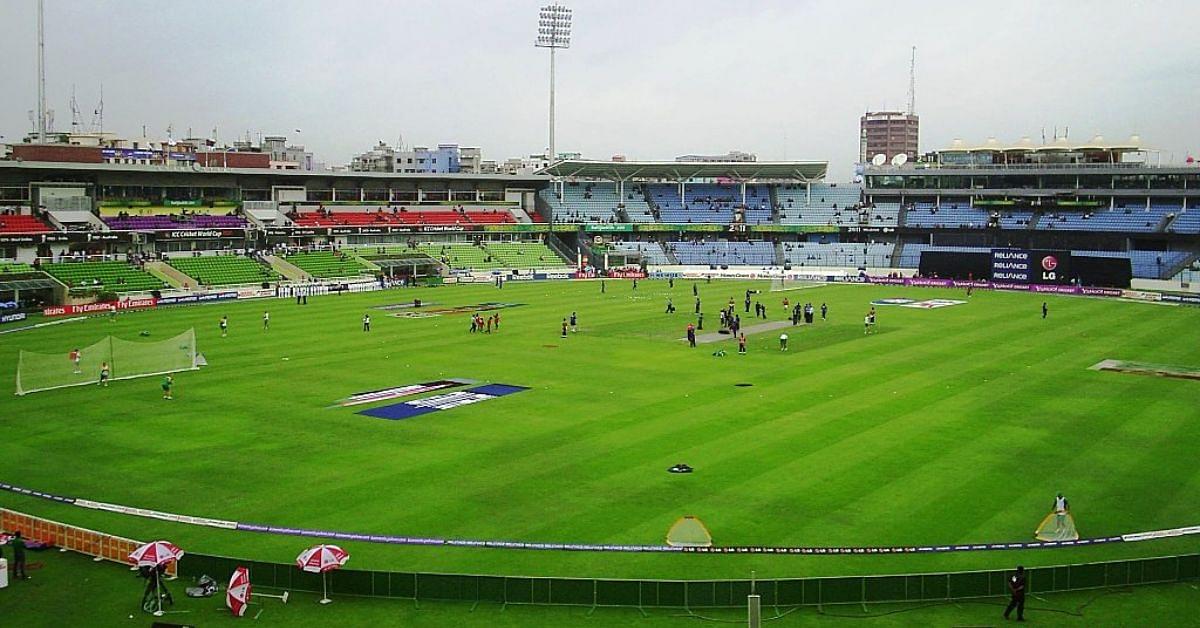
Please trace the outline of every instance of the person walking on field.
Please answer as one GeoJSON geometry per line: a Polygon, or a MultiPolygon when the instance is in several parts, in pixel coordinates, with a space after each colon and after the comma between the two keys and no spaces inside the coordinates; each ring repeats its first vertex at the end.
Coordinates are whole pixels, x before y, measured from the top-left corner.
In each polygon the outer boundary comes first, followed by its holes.
{"type": "Polygon", "coordinates": [[[362,320],[363,328],[363,332],[369,332],[371,323],[370,317],[369,313],[364,315],[362,320]]]}
{"type": "Polygon", "coordinates": [[[1025,621],[1023,616],[1025,600],[1026,579],[1023,566],[1018,566],[1015,573],[1009,577],[1007,583],[1010,590],[1010,601],[1003,614],[1004,619],[1008,620],[1013,610],[1017,610],[1017,621],[1025,621]]]}
{"type": "Polygon", "coordinates": [[[25,542],[20,531],[16,531],[10,541],[13,549],[13,577],[16,579],[28,580],[30,579],[26,572],[26,562],[25,553],[26,547],[25,542]]]}

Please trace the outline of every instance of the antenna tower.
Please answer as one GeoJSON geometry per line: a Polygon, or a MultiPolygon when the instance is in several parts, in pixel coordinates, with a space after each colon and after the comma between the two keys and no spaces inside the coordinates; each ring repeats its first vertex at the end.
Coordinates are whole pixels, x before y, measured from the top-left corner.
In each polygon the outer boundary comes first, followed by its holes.
{"type": "Polygon", "coordinates": [[[907,111],[909,115],[915,114],[915,57],[916,47],[912,46],[911,50],[910,65],[910,72],[908,92],[907,111]]]}

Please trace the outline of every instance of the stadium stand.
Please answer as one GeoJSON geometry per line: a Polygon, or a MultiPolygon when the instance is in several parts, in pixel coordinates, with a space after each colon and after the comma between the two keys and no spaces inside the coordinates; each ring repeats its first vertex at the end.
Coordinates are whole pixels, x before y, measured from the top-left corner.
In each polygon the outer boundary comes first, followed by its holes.
{"type": "Polygon", "coordinates": [[[619,254],[632,255],[640,255],[643,261],[648,264],[667,265],[672,263],[660,244],[656,242],[613,242],[611,245],[614,252],[619,254]]]}
{"type": "Polygon", "coordinates": [[[601,223],[622,222],[620,210],[622,204],[630,222],[652,222],[654,218],[647,203],[641,186],[630,184],[625,185],[625,197],[621,198],[615,183],[607,182],[569,182],[563,186],[563,194],[561,199],[553,187],[540,191],[541,197],[551,206],[555,222],[601,223]]]}
{"type": "Polygon", "coordinates": [[[256,284],[264,282],[274,282],[279,280],[279,275],[274,271],[250,258],[241,256],[222,255],[218,256],[183,257],[166,260],[168,264],[197,281],[200,285],[215,286],[245,284],[256,284]]]}
{"type": "Polygon", "coordinates": [[[811,193],[802,185],[784,185],[776,189],[781,224],[834,226],[839,225],[861,225],[859,211],[854,207],[860,203],[862,188],[857,185],[821,184],[811,185],[811,193]]]}
{"type": "Polygon", "coordinates": [[[939,205],[933,202],[919,202],[913,203],[906,213],[904,226],[918,228],[971,228],[980,229],[986,227],[989,219],[989,212],[971,207],[970,201],[951,201],[943,200],[939,205]]]}
{"type": "Polygon", "coordinates": [[[13,262],[0,262],[0,275],[7,274],[15,274],[35,272],[36,270],[34,267],[28,264],[13,262]]]}
{"type": "Polygon", "coordinates": [[[678,186],[667,184],[651,184],[647,186],[649,193],[649,199],[658,215],[659,221],[672,224],[731,224],[733,220],[733,202],[729,187],[712,184],[696,184],[686,187],[686,202],[680,198],[678,186]]]}
{"type": "Polygon", "coordinates": [[[741,242],[729,242],[723,241],[703,242],[675,241],[667,244],[681,264],[774,266],[775,262],[775,249],[772,243],[763,241],[741,242]]]}
{"type": "Polygon", "coordinates": [[[860,267],[867,266],[877,268],[891,267],[894,245],[890,243],[821,243],[800,242],[796,243],[783,243],[785,261],[795,267],[813,266],[830,267],[860,267]]]}
{"type": "Polygon", "coordinates": [[[370,274],[370,270],[353,257],[341,253],[326,251],[312,251],[295,253],[284,256],[284,259],[315,278],[329,278],[352,277],[370,274]]]}
{"type": "Polygon", "coordinates": [[[502,268],[540,268],[566,266],[566,262],[546,245],[538,242],[511,242],[507,243],[485,243],[484,248],[500,263],[502,268]]]}
{"type": "Polygon", "coordinates": [[[104,222],[111,230],[164,230],[187,229],[244,229],[247,223],[243,217],[234,215],[182,214],[174,215],[122,216],[102,218],[104,222]]]}
{"type": "Polygon", "coordinates": [[[64,283],[73,290],[94,289],[111,291],[118,293],[155,290],[167,287],[164,282],[150,274],[125,263],[116,261],[98,261],[96,262],[66,262],[42,264],[40,268],[64,283]]]}
{"type": "Polygon", "coordinates": [[[353,207],[317,208],[313,210],[298,209],[288,215],[298,226],[309,227],[390,225],[508,224],[517,222],[510,211],[500,208],[481,208],[451,207],[415,210],[404,207],[364,206],[351,206],[353,207]]]}
{"type": "Polygon", "coordinates": [[[1200,234],[1200,207],[1192,206],[1177,214],[1173,221],[1169,225],[1166,231],[1170,232],[1184,234],[1200,234]]]}
{"type": "Polygon", "coordinates": [[[501,269],[562,267],[567,265],[565,261],[546,245],[538,242],[513,242],[476,244],[462,243],[427,243],[418,245],[417,249],[430,257],[446,264],[455,269],[501,269]]]}
{"type": "Polygon", "coordinates": [[[19,214],[6,214],[0,216],[0,233],[45,233],[54,231],[51,227],[39,219],[31,215],[19,214]]]}
{"type": "Polygon", "coordinates": [[[1105,231],[1135,233],[1150,233],[1158,231],[1168,215],[1182,211],[1180,205],[1155,205],[1147,207],[1143,204],[1122,206],[1090,212],[1077,213],[1053,212],[1043,215],[1037,225],[1037,230],[1105,231]]]}

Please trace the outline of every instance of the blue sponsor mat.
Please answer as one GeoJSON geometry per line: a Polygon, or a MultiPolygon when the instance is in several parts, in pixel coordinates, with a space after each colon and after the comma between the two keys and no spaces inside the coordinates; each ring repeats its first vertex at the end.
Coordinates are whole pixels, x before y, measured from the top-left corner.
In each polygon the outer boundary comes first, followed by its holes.
{"type": "Polygon", "coordinates": [[[526,387],[503,384],[488,384],[469,389],[469,392],[473,392],[495,396],[503,396],[523,391],[529,389],[526,387]]]}
{"type": "Polygon", "coordinates": [[[391,420],[400,420],[444,410],[448,410],[489,400],[527,390],[527,387],[503,384],[488,384],[461,391],[449,392],[424,398],[387,405],[361,411],[358,414],[391,420]]]}
{"type": "Polygon", "coordinates": [[[361,411],[358,414],[391,420],[398,420],[405,419],[429,413],[436,412],[437,408],[411,406],[406,403],[398,403],[361,411]]]}

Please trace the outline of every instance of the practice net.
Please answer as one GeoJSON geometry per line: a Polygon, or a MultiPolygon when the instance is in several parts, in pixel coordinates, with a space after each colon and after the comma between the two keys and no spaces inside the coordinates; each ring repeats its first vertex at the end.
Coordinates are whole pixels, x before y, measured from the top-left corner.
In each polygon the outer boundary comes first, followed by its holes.
{"type": "Polygon", "coordinates": [[[775,276],[772,280],[770,291],[776,292],[805,289],[818,287],[824,285],[823,283],[810,281],[802,281],[791,277],[783,276],[775,276]]]}
{"type": "Polygon", "coordinates": [[[109,336],[89,346],[68,349],[58,354],[44,354],[21,350],[19,354],[15,394],[19,395],[67,387],[98,383],[103,365],[109,365],[110,380],[138,378],[198,368],[194,328],[189,330],[166,340],[145,342],[125,340],[109,336]],[[78,351],[78,360],[73,356],[78,351]]]}

